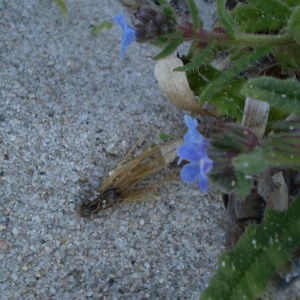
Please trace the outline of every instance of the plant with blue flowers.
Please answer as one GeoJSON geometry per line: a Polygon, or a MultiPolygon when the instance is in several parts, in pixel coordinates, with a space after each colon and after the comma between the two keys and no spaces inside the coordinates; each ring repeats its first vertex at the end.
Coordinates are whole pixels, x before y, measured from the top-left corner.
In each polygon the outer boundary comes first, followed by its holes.
{"type": "MultiPolygon", "coordinates": [[[[300,85],[300,0],[263,0],[231,1],[217,0],[218,22],[212,30],[206,30],[199,15],[197,1],[187,0],[190,15],[183,17],[167,0],[142,1],[133,16],[135,20],[133,25],[128,24],[123,13],[112,18],[122,29],[120,57],[124,57],[129,45],[135,42],[153,44],[162,50],[153,59],[163,60],[169,69],[167,79],[182,78],[172,86],[177,92],[176,84],[181,85],[185,91],[181,100],[173,99],[173,89],[164,91],[176,106],[200,115],[193,118],[185,114],[184,120],[188,128],[182,145],[176,149],[181,179],[187,183],[197,182],[200,190],[205,194],[212,185],[222,194],[229,223],[232,227],[229,233],[238,228],[237,237],[227,236],[233,250],[220,256],[218,271],[205,292],[201,295],[201,299],[256,299],[262,295],[271,279],[285,265],[291,263],[293,257],[299,257],[300,241],[300,85]],[[172,66],[170,57],[183,42],[190,42],[190,48],[187,54],[177,56],[179,63],[172,66]],[[202,123],[199,127],[198,117],[207,121],[209,130],[205,130],[202,123]],[[180,72],[181,76],[169,76],[180,72]]],[[[104,27],[110,29],[111,23],[104,22],[92,29],[92,34],[104,27]]],[[[56,1],[65,15],[67,10],[63,0],[56,1]]],[[[160,76],[159,82],[164,90],[165,86],[160,76]]],[[[169,1],[174,4],[179,1],[169,1]]]]}

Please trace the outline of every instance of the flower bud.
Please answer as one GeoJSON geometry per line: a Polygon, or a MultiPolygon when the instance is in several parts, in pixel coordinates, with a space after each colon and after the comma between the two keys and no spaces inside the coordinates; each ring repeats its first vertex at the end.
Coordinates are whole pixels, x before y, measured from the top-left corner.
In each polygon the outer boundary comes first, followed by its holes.
{"type": "Polygon", "coordinates": [[[144,7],[146,8],[138,8],[137,12],[134,14],[135,18],[141,23],[138,23],[134,26],[136,31],[136,37],[138,42],[143,42],[151,40],[171,33],[176,30],[176,23],[175,19],[165,14],[162,10],[150,8],[144,7]]]}

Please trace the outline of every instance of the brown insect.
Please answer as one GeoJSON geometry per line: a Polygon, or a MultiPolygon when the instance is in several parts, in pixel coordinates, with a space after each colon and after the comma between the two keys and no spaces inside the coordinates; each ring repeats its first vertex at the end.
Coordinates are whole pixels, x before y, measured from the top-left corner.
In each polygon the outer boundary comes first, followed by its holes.
{"type": "Polygon", "coordinates": [[[135,201],[141,201],[153,199],[153,194],[161,184],[153,184],[153,181],[149,183],[148,180],[152,175],[156,174],[167,167],[171,170],[170,166],[173,165],[177,166],[177,164],[172,164],[177,158],[176,150],[179,145],[182,144],[182,139],[177,140],[172,140],[155,146],[145,151],[139,156],[128,160],[128,157],[133,153],[134,148],[130,151],[123,161],[118,164],[117,166],[94,192],[83,201],[79,208],[79,214],[83,217],[89,217],[107,208],[114,207],[124,202],[135,201]]]}

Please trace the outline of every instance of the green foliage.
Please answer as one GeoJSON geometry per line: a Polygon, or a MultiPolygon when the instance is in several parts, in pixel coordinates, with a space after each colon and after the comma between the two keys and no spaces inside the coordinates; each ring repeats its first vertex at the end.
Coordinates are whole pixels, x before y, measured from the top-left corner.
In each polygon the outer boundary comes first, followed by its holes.
{"type": "Polygon", "coordinates": [[[273,127],[274,131],[270,136],[262,141],[259,141],[255,134],[245,127],[234,125],[226,125],[223,133],[213,137],[210,142],[209,155],[214,160],[214,166],[209,175],[210,179],[224,192],[230,192],[235,189],[241,198],[247,197],[253,185],[253,181],[256,175],[271,167],[277,166],[283,168],[288,168],[300,170],[300,121],[296,121],[290,122],[283,121],[275,123],[273,127]]]}
{"type": "Polygon", "coordinates": [[[182,33],[178,32],[177,34],[168,40],[168,43],[162,51],[153,58],[155,59],[161,59],[166,57],[173,53],[178,47],[182,42],[182,33]]]}
{"type": "Polygon", "coordinates": [[[278,0],[263,0],[265,1],[257,0],[248,0],[247,2],[255,8],[261,12],[267,15],[270,15],[275,18],[281,20],[287,20],[291,13],[291,9],[285,4],[282,1],[278,0]]]}
{"type": "Polygon", "coordinates": [[[274,54],[276,57],[277,61],[280,65],[282,69],[288,72],[289,69],[298,69],[300,66],[300,64],[299,45],[295,44],[291,45],[279,47],[275,48],[274,54]]]}
{"type": "Polygon", "coordinates": [[[93,36],[97,36],[98,33],[104,28],[108,30],[110,30],[112,27],[112,23],[111,23],[107,21],[102,21],[99,25],[93,26],[93,27],[90,33],[93,36]]]}
{"type": "Polygon", "coordinates": [[[163,132],[162,132],[160,133],[159,134],[159,139],[162,141],[166,141],[172,139],[172,136],[169,135],[163,132]]]}
{"type": "MultiPolygon", "coordinates": [[[[223,93],[227,88],[229,91],[233,88],[232,85],[237,76],[242,70],[255,62],[260,58],[267,55],[271,52],[271,48],[269,47],[260,48],[246,56],[242,56],[242,57],[235,61],[233,65],[225,71],[220,74],[216,79],[205,87],[202,91],[199,98],[199,103],[203,103],[207,101],[211,102],[211,99],[217,95],[223,93]]],[[[233,111],[236,106],[235,101],[229,101],[225,103],[226,108],[222,106],[222,103],[213,103],[221,113],[225,109],[229,110],[230,106],[233,111]]]]}
{"type": "Polygon", "coordinates": [[[269,164],[278,165],[282,167],[287,167],[300,170],[300,155],[299,157],[300,149],[300,121],[286,122],[282,121],[275,124],[274,127],[274,132],[268,140],[266,144],[268,148],[265,152],[265,158],[271,163],[269,164]]]}
{"type": "Polygon", "coordinates": [[[234,168],[234,173],[237,180],[237,186],[236,184],[237,191],[241,199],[245,198],[249,193],[253,185],[253,180],[255,176],[254,175],[267,169],[271,164],[266,160],[265,153],[265,149],[261,147],[256,147],[252,152],[248,153],[243,153],[237,156],[232,160],[232,164],[234,168]]]}
{"type": "Polygon", "coordinates": [[[274,78],[268,77],[261,77],[249,80],[244,86],[241,91],[243,95],[251,97],[255,99],[259,99],[267,102],[271,105],[285,112],[290,113],[300,114],[300,85],[298,81],[291,79],[283,80],[279,80],[274,78]]]}
{"type": "Polygon", "coordinates": [[[245,99],[239,94],[239,92],[243,85],[245,81],[242,79],[234,79],[218,94],[213,96],[210,100],[209,103],[214,105],[218,109],[218,113],[222,115],[229,115],[235,118],[239,123],[242,119],[243,112],[245,99]]]}
{"type": "Polygon", "coordinates": [[[240,240],[235,250],[224,254],[220,255],[218,262],[218,272],[212,279],[210,285],[201,296],[202,300],[210,299],[213,300],[223,300],[255,299],[263,294],[265,288],[274,273],[292,258],[293,251],[300,247],[300,195],[292,203],[287,211],[281,212],[269,210],[266,212],[264,221],[262,225],[249,225],[244,235],[240,240]]]}
{"type": "Polygon", "coordinates": [[[235,39],[235,23],[233,19],[229,13],[225,6],[224,0],[217,0],[217,7],[218,15],[220,19],[221,24],[224,26],[227,33],[230,38],[235,39]]]}
{"type": "Polygon", "coordinates": [[[289,6],[289,7],[293,7],[299,5],[300,5],[300,0],[281,0],[281,2],[282,2],[289,6]]]}
{"type": "Polygon", "coordinates": [[[246,167],[252,163],[250,159],[257,159],[253,154],[260,154],[259,143],[258,137],[248,128],[235,124],[226,124],[222,133],[215,136],[210,140],[210,146],[208,150],[209,156],[214,162],[214,166],[209,174],[209,178],[223,191],[227,193],[235,189],[239,192],[241,197],[245,197],[250,190],[253,184],[253,176],[255,169],[248,170],[246,167]]]}
{"type": "Polygon", "coordinates": [[[288,23],[290,29],[293,35],[294,39],[297,43],[298,44],[300,44],[300,6],[298,6],[293,12],[290,19],[288,23]]]}
{"type": "Polygon", "coordinates": [[[274,17],[273,15],[267,14],[259,10],[250,4],[244,5],[246,4],[238,4],[232,12],[232,16],[237,24],[240,30],[249,33],[256,33],[272,31],[280,30],[286,23],[287,19],[279,19],[274,17]]]}
{"type": "Polygon", "coordinates": [[[186,74],[188,79],[189,85],[196,95],[200,95],[202,91],[202,90],[208,83],[212,81],[216,78],[218,78],[222,72],[216,69],[209,64],[207,64],[199,67],[190,71],[186,74]]]}
{"type": "Polygon", "coordinates": [[[181,67],[176,68],[175,71],[191,71],[196,70],[210,61],[213,54],[215,50],[216,46],[216,42],[214,41],[213,41],[207,45],[204,49],[199,50],[194,53],[191,62],[181,67]]]}
{"type": "Polygon", "coordinates": [[[55,2],[58,6],[60,10],[64,17],[66,17],[68,13],[68,11],[67,6],[64,0],[53,0],[53,2],[55,2]]]}
{"type": "Polygon", "coordinates": [[[170,5],[168,1],[164,0],[159,0],[159,2],[161,6],[163,9],[164,16],[165,14],[169,19],[176,20],[176,16],[174,10],[171,5],[170,5]]]}
{"type": "Polygon", "coordinates": [[[246,176],[249,175],[253,175],[255,174],[263,171],[271,165],[266,161],[263,147],[256,147],[249,153],[243,153],[235,157],[232,162],[236,170],[242,173],[246,176]]]}
{"type": "Polygon", "coordinates": [[[200,17],[199,18],[199,14],[197,6],[194,0],[188,0],[188,4],[191,15],[193,22],[194,30],[196,33],[199,29],[199,28],[203,26],[203,23],[200,17]]]}

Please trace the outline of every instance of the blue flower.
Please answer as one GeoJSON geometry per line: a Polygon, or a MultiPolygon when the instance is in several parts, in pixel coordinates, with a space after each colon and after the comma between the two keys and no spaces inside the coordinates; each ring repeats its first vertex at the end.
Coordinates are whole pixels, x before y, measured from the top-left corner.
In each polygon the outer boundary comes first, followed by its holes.
{"type": "Polygon", "coordinates": [[[177,154],[179,157],[178,165],[184,160],[188,161],[189,163],[183,166],[180,175],[183,181],[188,183],[192,183],[198,179],[198,185],[200,189],[203,193],[206,193],[208,189],[208,179],[207,175],[213,166],[213,161],[208,157],[207,152],[208,141],[200,134],[196,128],[198,123],[197,120],[193,119],[186,114],[184,117],[188,130],[184,137],[184,144],[177,148],[177,154]]]}
{"type": "Polygon", "coordinates": [[[124,13],[120,13],[122,14],[113,17],[113,18],[117,24],[118,24],[122,27],[123,33],[122,39],[120,45],[122,49],[120,54],[120,58],[124,57],[126,51],[129,45],[130,44],[134,41],[136,40],[136,32],[134,28],[128,24],[127,23],[125,18],[124,13]]]}

